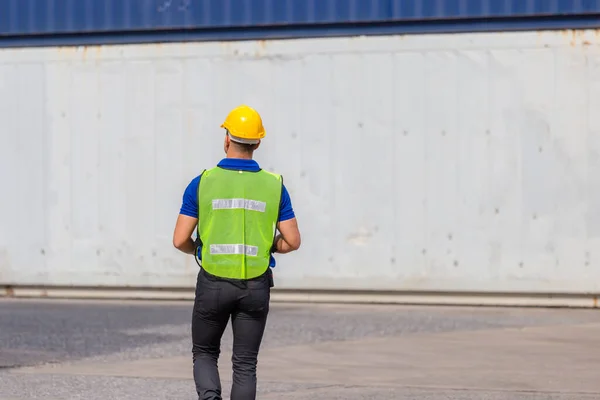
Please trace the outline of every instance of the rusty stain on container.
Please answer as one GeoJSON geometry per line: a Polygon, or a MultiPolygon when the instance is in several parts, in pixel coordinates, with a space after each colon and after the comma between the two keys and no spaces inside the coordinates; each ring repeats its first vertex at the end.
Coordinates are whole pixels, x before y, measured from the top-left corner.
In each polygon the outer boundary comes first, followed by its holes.
{"type": "Polygon", "coordinates": [[[255,53],[255,56],[258,57],[262,56],[265,54],[266,50],[266,41],[264,40],[258,40],[257,43],[257,49],[255,53]]]}
{"type": "Polygon", "coordinates": [[[163,43],[157,42],[159,43],[149,43],[148,46],[150,48],[153,50],[155,50],[160,53],[162,53],[164,48],[163,43]]]}
{"type": "Polygon", "coordinates": [[[598,298],[599,297],[595,296],[593,298],[593,308],[598,308],[598,298]]]}
{"type": "Polygon", "coordinates": [[[572,30],[568,29],[562,29],[564,30],[560,30],[559,33],[563,36],[567,38],[572,34],[572,30]]]}
{"type": "Polygon", "coordinates": [[[14,290],[11,286],[7,286],[5,289],[6,296],[9,297],[14,297],[14,290]]]}
{"type": "Polygon", "coordinates": [[[224,41],[220,42],[219,41],[220,46],[226,51],[229,51],[230,47],[231,47],[230,42],[224,41]]]}
{"type": "Polygon", "coordinates": [[[559,31],[561,35],[562,36],[569,40],[569,44],[572,48],[576,46],[578,41],[578,37],[583,37],[583,32],[578,30],[569,29],[565,29],[559,31]]]}
{"type": "Polygon", "coordinates": [[[82,46],[81,49],[82,57],[80,58],[84,61],[87,61],[89,57],[93,60],[97,60],[100,59],[101,55],[101,46],[82,46]]]}
{"type": "MultiPolygon", "coordinates": [[[[561,36],[568,40],[571,47],[575,47],[581,45],[586,46],[593,45],[594,41],[591,37],[593,34],[596,38],[600,37],[600,29],[563,29],[558,31],[561,36]]],[[[537,34],[539,39],[542,39],[546,32],[538,32],[537,34]]],[[[541,42],[545,48],[551,47],[551,44],[541,42]]]]}
{"type": "Polygon", "coordinates": [[[71,56],[77,52],[77,50],[75,47],[71,46],[62,46],[57,48],[58,54],[62,56],[71,56]]]}

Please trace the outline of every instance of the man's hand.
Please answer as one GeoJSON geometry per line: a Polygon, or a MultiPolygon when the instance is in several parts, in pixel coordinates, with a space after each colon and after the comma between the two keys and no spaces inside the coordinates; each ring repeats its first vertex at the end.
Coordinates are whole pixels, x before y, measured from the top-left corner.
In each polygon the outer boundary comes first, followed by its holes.
{"type": "Polygon", "coordinates": [[[198,220],[199,219],[180,214],[177,220],[173,236],[173,245],[179,250],[187,254],[195,255],[196,245],[191,237],[193,233],[197,226],[198,220]]]}

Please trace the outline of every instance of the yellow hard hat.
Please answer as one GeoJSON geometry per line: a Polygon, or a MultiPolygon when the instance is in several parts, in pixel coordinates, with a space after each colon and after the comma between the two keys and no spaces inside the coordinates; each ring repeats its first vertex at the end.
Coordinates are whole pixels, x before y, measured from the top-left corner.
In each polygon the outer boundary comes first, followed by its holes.
{"type": "Polygon", "coordinates": [[[235,108],[229,113],[221,127],[227,130],[231,140],[241,143],[250,144],[254,144],[259,142],[259,140],[265,137],[265,132],[260,115],[256,110],[246,105],[242,105],[235,108]]]}

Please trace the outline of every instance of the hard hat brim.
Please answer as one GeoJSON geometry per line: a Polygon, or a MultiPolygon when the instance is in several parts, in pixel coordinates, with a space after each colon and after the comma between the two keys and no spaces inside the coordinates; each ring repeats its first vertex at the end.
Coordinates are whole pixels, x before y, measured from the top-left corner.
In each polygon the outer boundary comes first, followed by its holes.
{"type": "Polygon", "coordinates": [[[227,130],[227,134],[231,140],[237,143],[244,144],[258,144],[260,141],[260,139],[252,139],[240,138],[233,135],[227,130]]]}

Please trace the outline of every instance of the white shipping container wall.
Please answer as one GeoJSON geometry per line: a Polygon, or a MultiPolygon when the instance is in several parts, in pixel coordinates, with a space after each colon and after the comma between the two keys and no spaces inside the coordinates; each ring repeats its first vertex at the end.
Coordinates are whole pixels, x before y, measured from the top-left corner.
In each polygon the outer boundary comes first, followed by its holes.
{"type": "Polygon", "coordinates": [[[600,38],[595,31],[560,31],[236,42],[0,50],[0,284],[161,287],[193,287],[198,268],[192,257],[177,252],[170,242],[185,186],[205,168],[211,167],[223,157],[221,123],[230,109],[243,102],[256,107],[262,115],[268,135],[255,155],[263,168],[283,173],[303,235],[303,247],[296,253],[277,257],[276,277],[278,288],[556,292],[587,292],[600,290],[600,38]]]}

